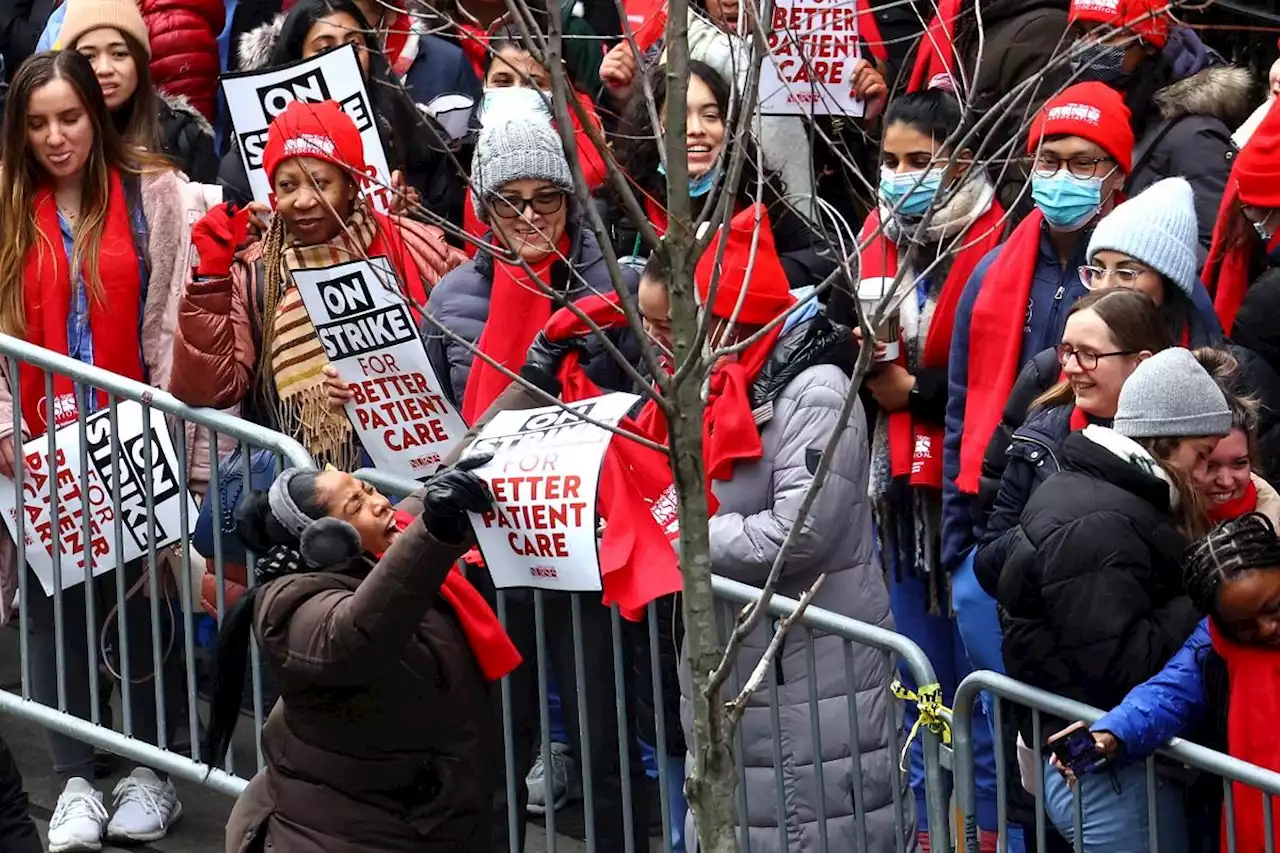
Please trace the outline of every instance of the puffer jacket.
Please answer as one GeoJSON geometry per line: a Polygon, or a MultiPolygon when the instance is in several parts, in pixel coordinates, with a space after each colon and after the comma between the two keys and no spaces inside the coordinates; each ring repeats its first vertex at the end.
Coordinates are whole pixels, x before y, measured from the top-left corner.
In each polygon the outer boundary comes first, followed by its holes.
{"type": "Polygon", "coordinates": [[[225,26],[225,7],[222,0],[139,0],[138,5],[147,26],[151,48],[150,70],[157,88],[166,92],[183,96],[210,122],[216,117],[216,101],[221,64],[217,40],[225,26]]]}
{"type": "MultiPolygon", "coordinates": [[[[866,850],[917,849],[911,803],[888,731],[899,712],[885,689],[894,661],[868,646],[852,645],[849,672],[857,679],[852,697],[846,679],[845,642],[836,636],[819,636],[812,641],[817,684],[808,678],[808,647],[804,633],[788,634],[763,685],[749,697],[740,726],[750,848],[758,853],[809,852],[819,850],[817,772],[825,778],[826,832],[831,850],[859,849],[854,803],[865,812],[866,850]],[[821,702],[823,721],[818,744],[811,726],[810,693],[821,702]],[[848,717],[855,696],[860,744],[850,744],[848,717]],[[785,812],[779,815],[774,766],[781,766],[785,812]],[[861,790],[852,788],[853,761],[861,761],[861,790]],[[769,696],[776,691],[779,723],[773,723],[769,696]],[[784,843],[778,827],[786,826],[784,843]]],[[[770,413],[761,426],[763,458],[735,466],[731,480],[712,484],[720,506],[709,527],[713,572],[744,583],[762,585],[792,525],[850,386],[851,347],[847,331],[821,316],[798,323],[784,333],[754,389],[752,405],[770,413]]],[[[859,401],[851,412],[824,485],[781,572],[778,594],[799,598],[822,573],[827,577],[813,605],[892,631],[893,624],[883,572],[876,555],[868,488],[869,452],[865,415],[859,401]]],[[[764,620],[743,645],[737,670],[743,680],[760,659],[774,631],[773,620],[764,620]]],[[[687,740],[692,741],[691,690],[687,667],[682,667],[682,716],[687,740]]],[[[732,679],[726,690],[736,691],[742,682],[732,679]]]]}
{"type": "MultiPolygon", "coordinates": [[[[143,361],[152,385],[166,389],[171,376],[173,344],[177,326],[178,305],[188,274],[186,260],[189,256],[191,223],[218,201],[216,188],[190,184],[173,171],[168,170],[142,176],[140,188],[146,229],[148,278],[145,302],[142,308],[140,333],[143,361]]],[[[186,461],[191,489],[202,494],[209,478],[209,449],[207,432],[188,423],[186,429],[188,454],[186,461]]],[[[5,531],[0,537],[0,600],[11,603],[18,585],[16,547],[5,531]]],[[[13,404],[7,365],[0,366],[0,438],[12,435],[13,404]]],[[[0,626],[9,621],[9,607],[0,607],[0,626]]],[[[24,423],[24,432],[31,437],[24,423]]]]}
{"type": "MultiPolygon", "coordinates": [[[[423,323],[422,334],[432,366],[452,403],[460,408],[474,358],[472,350],[440,331],[441,327],[473,345],[478,342],[488,320],[493,279],[493,260],[486,252],[479,252],[474,258],[452,270],[433,288],[427,305],[428,319],[423,323]]],[[[559,264],[552,266],[552,286],[563,291],[566,301],[575,301],[595,293],[612,293],[614,289],[606,263],[592,230],[572,221],[569,225],[570,249],[568,255],[574,274],[569,277],[559,264]]],[[[590,336],[582,360],[589,378],[605,390],[629,390],[631,383],[628,375],[603,348],[596,336],[590,336]]],[[[632,364],[638,363],[640,357],[638,344],[629,330],[608,331],[609,338],[632,364]]],[[[624,265],[622,269],[627,287],[633,296],[638,286],[638,273],[624,265]]]]}
{"type": "Polygon", "coordinates": [[[496,751],[501,741],[490,690],[454,612],[440,596],[441,584],[466,547],[438,542],[418,520],[405,530],[380,561],[344,571],[295,574],[272,581],[260,593],[254,609],[254,630],[266,659],[277,674],[281,697],[260,733],[267,763],[238,799],[227,823],[226,853],[266,849],[283,853],[379,851],[413,853],[478,853],[492,849],[491,828],[496,751]]]}
{"type": "MultiPolygon", "coordinates": [[[[1034,493],[1023,512],[1000,577],[997,595],[1004,634],[1003,653],[1008,675],[1025,683],[1095,706],[1109,708],[1119,703],[1128,691],[1158,672],[1190,635],[1199,619],[1182,586],[1181,563],[1187,540],[1173,523],[1170,484],[1094,441],[1119,439],[1109,428],[1091,427],[1068,436],[1063,443],[1062,469],[1034,493]]],[[[1030,714],[1018,721],[1024,740],[1035,750],[1030,714]]],[[[1055,731],[1051,723],[1042,729],[1045,735],[1055,731]]]]}
{"type": "Polygon", "coordinates": [[[1248,116],[1252,106],[1253,79],[1248,69],[1212,64],[1216,59],[1190,30],[1176,28],[1160,60],[1175,80],[1157,91],[1150,103],[1148,118],[1134,145],[1133,168],[1125,189],[1130,198],[1157,181],[1177,175],[1188,179],[1194,191],[1202,259],[1206,256],[1235,149],[1231,136],[1232,130],[1248,116]]]}
{"type": "Polygon", "coordinates": [[[1069,403],[1031,413],[1024,424],[1014,432],[1005,454],[1003,473],[985,529],[975,551],[974,564],[975,577],[985,592],[994,598],[997,592],[1000,574],[1007,556],[1008,547],[1023,510],[1037,488],[1060,469],[1059,455],[1062,443],[1071,431],[1070,420],[1075,407],[1069,403]]]}

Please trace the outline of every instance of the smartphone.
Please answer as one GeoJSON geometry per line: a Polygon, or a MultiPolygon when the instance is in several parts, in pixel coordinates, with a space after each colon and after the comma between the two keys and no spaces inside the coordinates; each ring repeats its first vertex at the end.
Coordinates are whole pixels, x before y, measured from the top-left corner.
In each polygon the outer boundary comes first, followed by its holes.
{"type": "Polygon", "coordinates": [[[1098,770],[1107,763],[1107,759],[1097,748],[1092,733],[1086,728],[1081,727],[1046,745],[1064,766],[1069,768],[1077,777],[1098,770]]]}

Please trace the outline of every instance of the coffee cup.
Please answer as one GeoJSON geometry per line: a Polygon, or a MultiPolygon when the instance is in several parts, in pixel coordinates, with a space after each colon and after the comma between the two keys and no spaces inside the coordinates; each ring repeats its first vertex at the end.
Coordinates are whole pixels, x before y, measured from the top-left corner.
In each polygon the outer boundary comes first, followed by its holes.
{"type": "MultiPolygon", "coordinates": [[[[857,295],[861,314],[868,322],[873,318],[878,307],[884,296],[894,288],[894,279],[886,277],[860,279],[857,289],[857,295]]],[[[895,308],[888,312],[874,328],[876,339],[883,347],[883,353],[876,358],[877,361],[887,362],[897,360],[900,353],[900,340],[899,311],[895,308]]]]}

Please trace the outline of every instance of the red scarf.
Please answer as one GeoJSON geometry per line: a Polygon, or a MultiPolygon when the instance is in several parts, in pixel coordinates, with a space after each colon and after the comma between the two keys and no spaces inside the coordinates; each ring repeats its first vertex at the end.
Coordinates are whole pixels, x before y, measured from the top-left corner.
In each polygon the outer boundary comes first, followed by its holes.
{"type": "Polygon", "coordinates": [[[367,208],[366,214],[372,216],[376,225],[374,238],[365,251],[369,258],[383,256],[389,260],[417,317],[419,305],[425,305],[431,289],[405,241],[400,227],[393,219],[385,214],[367,208]]]}
{"type": "MultiPolygon", "coordinates": [[[[489,604],[461,572],[456,562],[441,584],[440,595],[453,611],[485,678],[492,681],[502,678],[521,664],[522,658],[489,604]]],[[[404,531],[414,522],[415,516],[403,510],[395,510],[395,517],[399,530],[404,531]]]]}
{"type": "Polygon", "coordinates": [[[483,81],[485,77],[485,65],[488,58],[487,48],[490,37],[486,30],[473,24],[458,22],[456,26],[457,32],[457,42],[462,49],[466,58],[470,60],[478,78],[483,81]]]}
{"type": "MultiPolygon", "coordinates": [[[[1256,250],[1256,242],[1250,237],[1235,245],[1227,245],[1230,227],[1237,219],[1238,184],[1233,170],[1219,206],[1208,257],[1200,276],[1214,299],[1214,306],[1225,335],[1229,336],[1238,313],[1251,283],[1250,266],[1256,250]]],[[[1276,233],[1266,247],[1267,254],[1280,250],[1280,232],[1276,233]]]]}
{"type": "MultiPolygon", "coordinates": [[[[940,74],[949,74],[956,77],[952,70],[952,62],[959,59],[955,56],[952,35],[960,8],[960,0],[941,0],[938,13],[930,23],[919,44],[907,88],[907,92],[917,92],[928,88],[930,81],[940,74]]],[[[960,81],[956,79],[957,87],[960,81]]]]}
{"type": "MultiPolygon", "coordinates": [[[[1004,209],[994,200],[988,210],[966,229],[963,248],[957,253],[936,301],[921,358],[921,368],[945,368],[948,361],[956,310],[960,296],[974,269],[986,253],[997,246],[1002,238],[1004,209]]],[[[940,489],[942,485],[942,451],[943,431],[942,425],[914,421],[908,409],[889,414],[888,436],[892,477],[910,475],[910,485],[940,489]]],[[[894,278],[898,271],[898,246],[884,235],[878,209],[868,217],[859,236],[860,246],[870,240],[859,256],[861,278],[894,278]]],[[[906,366],[905,354],[900,356],[899,363],[906,366]]]]}
{"type": "Polygon", "coordinates": [[[1087,414],[1081,409],[1073,405],[1072,411],[1069,416],[1069,430],[1073,432],[1085,429],[1089,424],[1089,420],[1087,414]]]}
{"type": "MultiPolygon", "coordinates": [[[[600,515],[607,521],[599,548],[604,604],[617,603],[623,616],[634,621],[642,620],[644,607],[656,598],[682,590],[682,577],[668,530],[675,531],[674,488],[668,459],[664,454],[620,437],[614,439],[605,455],[597,493],[600,515]]],[[[581,368],[578,353],[571,353],[564,361],[559,376],[562,386],[561,399],[567,403],[598,396],[602,393],[581,368]]],[[[625,327],[625,319],[618,307],[616,295],[589,297],[575,304],[603,329],[625,327]]],[[[546,333],[553,341],[590,334],[590,328],[568,309],[559,309],[547,325],[546,333]]],[[[620,426],[641,435],[641,429],[633,422],[625,418],[620,426]]]]}
{"type": "MultiPolygon", "coordinates": [[[[477,344],[478,352],[486,354],[513,372],[518,372],[536,335],[546,324],[552,313],[550,297],[538,285],[522,265],[504,263],[496,257],[492,258],[493,280],[489,301],[489,315],[477,344]]],[[[471,425],[508,386],[512,380],[477,355],[474,359],[464,392],[462,416],[471,425]]],[[[551,287],[550,270],[555,261],[569,253],[569,237],[564,233],[557,244],[558,252],[531,266],[534,276],[547,287],[551,287]]]]}
{"type": "Polygon", "coordinates": [[[1258,501],[1258,492],[1255,484],[1251,478],[1241,496],[1225,503],[1217,504],[1209,504],[1206,509],[1206,514],[1214,525],[1237,518],[1256,510],[1258,501]]]}
{"type": "MultiPolygon", "coordinates": [[[[89,297],[89,327],[92,333],[94,366],[136,381],[145,381],[138,318],[141,312],[142,283],[131,221],[119,172],[111,171],[110,188],[98,257],[98,269],[101,293],[100,298],[89,297]]],[[[23,292],[27,341],[63,355],[68,354],[68,316],[73,312],[71,272],[66,254],[54,195],[47,189],[38,190],[33,204],[38,240],[26,253],[23,292]]],[[[45,372],[23,362],[20,367],[20,390],[23,414],[34,438],[46,431],[45,372]]],[[[55,398],[55,428],[75,421],[76,411],[73,382],[69,378],[56,373],[52,375],[55,398]]],[[[107,406],[107,392],[97,391],[99,406],[107,406]]],[[[87,260],[84,266],[85,285],[91,289],[87,260]]]]}
{"type": "Polygon", "coordinates": [[[1043,215],[1037,207],[1012,233],[998,256],[988,269],[974,304],[971,317],[968,362],[968,391],[965,408],[957,486],[964,494],[976,494],[986,448],[1002,416],[1002,411],[1020,369],[1025,310],[1030,294],[1041,238],[1043,215]]]}
{"type": "MultiPolygon", "coordinates": [[[[1235,643],[1223,636],[1214,619],[1209,618],[1209,630],[1214,649],[1226,664],[1230,687],[1227,722],[1228,753],[1233,757],[1269,770],[1280,772],[1280,748],[1274,726],[1275,721],[1280,715],[1280,653],[1272,649],[1235,643]]],[[[1223,814],[1223,850],[1227,849],[1226,821],[1235,818],[1236,850],[1242,853],[1260,853],[1265,849],[1266,841],[1262,791],[1233,781],[1234,815],[1223,814]]],[[[1274,822],[1274,849],[1280,850],[1280,819],[1274,822]]],[[[1272,815],[1280,815],[1280,797],[1272,796],[1272,815]]]]}

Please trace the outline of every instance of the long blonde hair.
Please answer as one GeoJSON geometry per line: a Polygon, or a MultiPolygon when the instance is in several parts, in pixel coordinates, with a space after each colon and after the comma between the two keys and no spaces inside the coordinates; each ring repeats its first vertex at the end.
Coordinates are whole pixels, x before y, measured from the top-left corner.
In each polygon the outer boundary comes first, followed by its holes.
{"type": "Polygon", "coordinates": [[[101,301],[102,289],[98,261],[110,194],[113,170],[133,176],[169,168],[161,157],[125,147],[111,120],[102,91],[88,60],[73,51],[50,51],[33,56],[20,66],[10,85],[0,146],[0,204],[4,204],[0,216],[0,332],[16,336],[25,335],[24,279],[28,252],[60,252],[64,250],[36,227],[34,212],[37,194],[48,178],[30,150],[27,125],[30,100],[36,90],[56,80],[64,80],[73,88],[93,126],[93,143],[82,173],[82,213],[74,229],[71,270],[84,269],[90,298],[101,301]]]}

